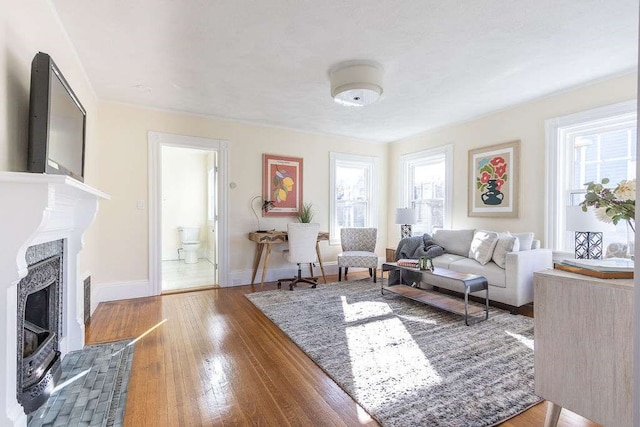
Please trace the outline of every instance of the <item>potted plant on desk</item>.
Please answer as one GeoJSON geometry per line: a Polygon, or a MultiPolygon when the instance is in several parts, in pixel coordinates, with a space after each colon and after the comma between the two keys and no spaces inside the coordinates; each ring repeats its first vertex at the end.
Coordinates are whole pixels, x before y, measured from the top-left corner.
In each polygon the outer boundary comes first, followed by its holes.
{"type": "Polygon", "coordinates": [[[303,203],[303,205],[298,212],[296,216],[300,223],[310,223],[312,220],[314,216],[313,208],[312,203],[303,203]]]}

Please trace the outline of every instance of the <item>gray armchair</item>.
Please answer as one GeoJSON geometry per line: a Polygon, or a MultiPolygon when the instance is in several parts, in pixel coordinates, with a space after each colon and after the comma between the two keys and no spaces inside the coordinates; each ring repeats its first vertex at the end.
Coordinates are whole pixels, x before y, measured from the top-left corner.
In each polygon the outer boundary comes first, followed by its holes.
{"type": "Polygon", "coordinates": [[[378,257],[375,251],[377,236],[377,228],[341,228],[341,243],[343,252],[337,255],[338,267],[338,281],[342,281],[342,267],[345,271],[345,280],[348,280],[348,267],[368,268],[370,276],[376,283],[376,272],[378,264],[378,257]]]}

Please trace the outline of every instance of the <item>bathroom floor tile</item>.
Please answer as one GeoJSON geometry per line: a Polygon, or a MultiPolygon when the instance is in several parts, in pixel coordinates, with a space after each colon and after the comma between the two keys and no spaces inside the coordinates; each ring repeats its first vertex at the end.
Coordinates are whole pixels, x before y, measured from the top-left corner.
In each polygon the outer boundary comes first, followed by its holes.
{"type": "Polygon", "coordinates": [[[199,262],[194,264],[186,264],[183,260],[177,261],[172,260],[168,261],[162,261],[162,291],[168,291],[187,289],[193,287],[212,286],[216,285],[215,272],[214,265],[206,259],[199,259],[199,262]]]}

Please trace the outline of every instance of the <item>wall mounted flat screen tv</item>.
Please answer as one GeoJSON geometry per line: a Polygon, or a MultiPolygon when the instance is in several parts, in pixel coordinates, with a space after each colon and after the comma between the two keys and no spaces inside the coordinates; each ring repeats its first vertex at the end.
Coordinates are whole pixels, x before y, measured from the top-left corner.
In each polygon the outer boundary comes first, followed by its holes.
{"type": "Polygon", "coordinates": [[[40,52],[32,60],[30,103],[29,137],[28,152],[28,171],[36,173],[47,173],[68,175],[80,181],[84,181],[84,167],[86,112],[64,77],[54,62],[48,54],[40,52]]]}

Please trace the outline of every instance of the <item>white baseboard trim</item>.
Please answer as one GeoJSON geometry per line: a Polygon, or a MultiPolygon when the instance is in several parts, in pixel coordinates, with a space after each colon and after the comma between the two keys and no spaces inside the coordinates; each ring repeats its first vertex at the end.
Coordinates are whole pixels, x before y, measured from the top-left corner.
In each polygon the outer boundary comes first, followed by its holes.
{"type": "Polygon", "coordinates": [[[96,285],[92,285],[91,306],[91,314],[93,314],[99,303],[103,302],[144,297],[153,296],[153,290],[148,280],[143,280],[139,281],[135,281],[112,283],[96,285]]]}
{"type": "MultiPolygon", "coordinates": [[[[238,270],[229,272],[229,283],[221,287],[240,286],[250,284],[251,280],[252,270],[248,269],[238,270]]],[[[275,268],[270,267],[267,272],[265,280],[267,282],[275,281],[281,278],[292,277],[297,274],[297,269],[294,265],[290,266],[275,268]]],[[[338,271],[337,261],[323,262],[323,266],[325,271],[325,275],[337,275],[338,271]]],[[[257,272],[254,284],[259,284],[261,279],[262,271],[261,266],[257,272]]],[[[317,263],[313,271],[315,275],[321,277],[321,272],[319,264],[317,263]]],[[[308,266],[304,266],[302,270],[303,277],[309,274],[308,266]]],[[[379,256],[378,266],[380,267],[385,259],[379,256]]],[[[366,269],[353,268],[354,271],[366,269]]]]}
{"type": "MultiPolygon", "coordinates": [[[[136,298],[154,296],[154,290],[148,280],[133,281],[99,284],[93,284],[91,292],[91,314],[93,314],[99,303],[104,302],[136,298]]],[[[252,269],[244,269],[229,272],[229,283],[225,284],[221,284],[221,287],[227,287],[247,285],[251,283],[252,269]]],[[[292,277],[297,274],[297,269],[295,265],[268,269],[265,281],[269,282],[277,280],[281,278],[292,277]]],[[[323,262],[325,275],[336,275],[338,272],[337,261],[323,262]]],[[[261,279],[262,269],[260,268],[256,275],[255,283],[259,284],[261,279]]],[[[321,277],[321,271],[317,262],[314,270],[314,274],[321,277]]],[[[309,274],[308,266],[304,266],[302,271],[304,276],[309,274]]],[[[379,258],[379,265],[384,262],[384,258],[379,258]]],[[[354,268],[356,271],[361,269],[354,268]]]]}

